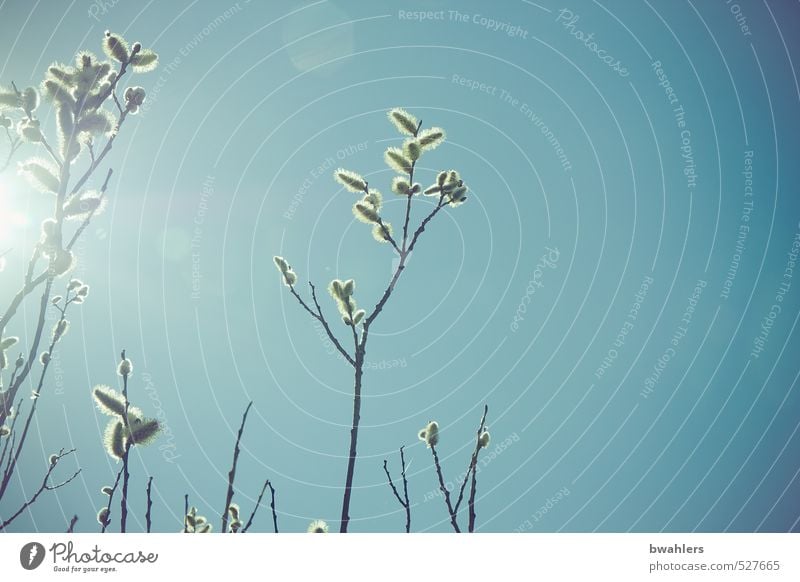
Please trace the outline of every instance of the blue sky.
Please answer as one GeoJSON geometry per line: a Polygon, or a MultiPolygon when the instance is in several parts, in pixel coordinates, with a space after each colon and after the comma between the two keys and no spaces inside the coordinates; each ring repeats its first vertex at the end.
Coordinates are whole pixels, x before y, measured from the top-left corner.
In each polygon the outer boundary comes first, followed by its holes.
{"type": "MultiPolygon", "coordinates": [[[[800,288],[790,254],[800,228],[795,157],[798,145],[797,4],[755,2],[503,2],[241,2],[236,3],[6,2],[0,5],[0,84],[36,85],[51,61],[68,61],[80,48],[97,52],[107,28],[160,53],[160,68],[127,81],[149,91],[143,112],[127,121],[106,164],[114,168],[109,207],[84,234],[76,273],[93,287],[59,352],[60,380],[51,375],[14,493],[2,503],[14,506],[40,477],[43,459],[62,445],[76,446],[81,479],[45,499],[14,526],[20,531],[59,530],[77,512],[81,531],[94,531],[93,515],[117,469],[100,445],[105,419],[92,408],[90,386],[114,382],[117,353],[126,347],[135,367],[130,399],[168,426],[169,437],[135,452],[133,489],[140,528],[147,475],[155,476],[155,528],[178,531],[185,492],[204,515],[217,516],[222,508],[235,433],[246,403],[255,402],[243,441],[236,498],[247,509],[267,477],[274,482],[283,530],[301,532],[312,518],[338,522],[352,406],[352,373],[281,284],[270,258],[277,253],[290,259],[301,280],[324,288],[333,277],[356,279],[359,305],[371,309],[395,267],[390,247],[376,244],[350,211],[355,198],[331,179],[338,165],[361,172],[387,196],[385,213],[399,227],[403,202],[391,194],[383,150],[401,142],[384,113],[396,105],[447,131],[448,142],[423,157],[418,175],[425,186],[443,169],[457,168],[472,191],[466,205],[444,211],[426,231],[368,344],[352,531],[400,531],[405,520],[384,479],[383,458],[398,473],[398,447],[406,445],[414,531],[448,531],[429,452],[415,435],[429,419],[440,422],[443,469],[450,480],[464,472],[484,402],[494,443],[479,463],[477,512],[481,531],[797,531],[800,512],[797,361],[800,288]],[[754,351],[764,326],[769,329],[761,352],[754,351]]],[[[48,204],[11,170],[0,176],[0,249],[13,248],[0,275],[0,305],[15,292],[48,204]]],[[[31,302],[8,331],[28,342],[36,310],[31,302]]],[[[321,292],[321,303],[344,339],[331,298],[321,292]]],[[[431,199],[418,199],[411,219],[419,221],[431,199]]],[[[47,107],[39,111],[46,128],[54,123],[47,107]]],[[[269,530],[264,511],[255,529],[269,530]]],[[[29,146],[17,159],[39,153],[29,146]]]]}

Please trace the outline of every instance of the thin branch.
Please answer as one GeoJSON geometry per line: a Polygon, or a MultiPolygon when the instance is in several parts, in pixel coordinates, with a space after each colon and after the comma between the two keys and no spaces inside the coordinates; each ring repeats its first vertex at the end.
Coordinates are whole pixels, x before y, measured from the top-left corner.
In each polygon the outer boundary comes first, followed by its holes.
{"type": "Polygon", "coordinates": [[[111,514],[112,503],[114,495],[118,487],[122,474],[122,469],[121,467],[117,474],[115,480],[110,493],[108,496],[108,501],[106,519],[101,528],[101,533],[105,533],[106,529],[111,522],[110,518],[111,514]]]}
{"type": "MultiPolygon", "coordinates": [[[[71,194],[76,194],[86,182],[101,163],[106,156],[111,151],[114,142],[119,133],[120,129],[126,118],[129,112],[126,108],[119,116],[114,132],[108,139],[103,149],[91,162],[88,168],[72,188],[71,194]]],[[[120,79],[118,75],[117,81],[120,79]]]]}
{"type": "Polygon", "coordinates": [[[153,478],[151,475],[148,480],[146,491],[146,496],[147,500],[145,517],[146,523],[146,533],[151,533],[151,529],[152,525],[151,516],[152,503],[151,492],[153,478]]]}
{"type": "Polygon", "coordinates": [[[184,521],[183,519],[184,526],[183,533],[188,533],[188,522],[187,518],[189,511],[188,494],[184,494],[184,521]]]}
{"type": "MultiPolygon", "coordinates": [[[[36,389],[34,391],[34,401],[28,413],[22,434],[12,460],[10,460],[7,472],[4,474],[2,483],[0,483],[0,499],[4,495],[13,472],[26,440],[27,436],[34,414],[35,414],[44,383],[44,379],[49,368],[50,358],[44,362],[36,389]]],[[[66,310],[71,301],[67,298],[63,309],[60,309],[61,316],[57,325],[66,319],[66,310]]],[[[31,361],[36,357],[36,353],[32,349],[23,372],[27,374],[27,370],[30,370],[31,361]]],[[[54,333],[48,347],[48,353],[52,353],[56,343],[60,339],[54,333]]],[[[15,395],[19,385],[19,381],[15,381],[12,385],[15,395]]],[[[46,310],[45,299],[43,295],[41,309],[46,310]]],[[[45,294],[49,299],[49,290],[47,290],[45,294]]],[[[37,331],[41,336],[41,327],[37,331]]],[[[38,341],[34,343],[38,349],[38,341]]],[[[40,319],[42,319],[42,313],[40,313],[40,319]]],[[[52,286],[49,282],[48,287],[52,286]]]]}
{"type": "Polygon", "coordinates": [[[377,223],[381,228],[387,241],[391,244],[398,255],[402,255],[402,251],[398,246],[395,240],[392,236],[388,228],[379,215],[377,218],[377,223]]]}
{"type": "MultiPolygon", "coordinates": [[[[4,422],[8,414],[7,403],[15,399],[20,386],[26,378],[36,357],[44,326],[46,309],[49,304],[50,294],[53,282],[53,275],[48,272],[43,274],[47,282],[40,301],[39,310],[39,314],[33,340],[28,359],[19,375],[16,378],[15,383],[11,385],[0,403],[0,425],[4,422]]],[[[0,320],[0,335],[2,333],[5,323],[0,320]]]]}
{"type": "MultiPolygon", "coordinates": [[[[7,415],[7,403],[15,399],[18,390],[30,371],[32,363],[36,356],[44,322],[44,311],[49,303],[50,293],[54,279],[51,266],[33,280],[33,272],[37,261],[41,254],[41,249],[38,244],[29,263],[23,288],[17,293],[0,321],[0,335],[2,335],[6,325],[15,314],[19,306],[27,295],[33,291],[41,282],[47,281],[47,286],[40,302],[40,313],[32,349],[25,366],[0,403],[0,423],[4,422],[7,415]]],[[[86,216],[64,250],[71,251],[79,236],[86,230],[96,211],[96,207],[86,216]]],[[[104,196],[113,171],[109,169],[100,192],[100,199],[104,196]]]]}
{"type": "MultiPolygon", "coordinates": [[[[408,238],[408,227],[411,211],[411,207],[413,194],[409,193],[407,196],[407,202],[404,223],[403,229],[402,250],[401,255],[405,254],[407,248],[406,246],[408,238]]],[[[412,162],[409,174],[409,186],[413,187],[413,180],[416,160],[412,162]]],[[[422,125],[422,120],[419,120],[417,127],[413,134],[416,138],[422,125]]]]}
{"type": "Polygon", "coordinates": [[[249,411],[253,403],[251,400],[247,406],[243,414],[241,423],[234,448],[232,467],[228,474],[228,487],[226,497],[226,501],[224,509],[222,513],[222,524],[221,533],[227,532],[229,510],[234,494],[234,484],[238,459],[240,451],[240,443],[249,411]]]}
{"type": "MultiPolygon", "coordinates": [[[[99,204],[89,212],[73,235],[69,242],[64,249],[71,250],[79,237],[89,225],[91,220],[99,207],[99,204]]],[[[113,173],[113,169],[109,169],[99,193],[98,200],[102,200],[107,189],[109,181],[113,173]]]]}
{"type": "Polygon", "coordinates": [[[317,311],[312,310],[297,292],[293,286],[290,286],[290,292],[297,300],[302,307],[315,319],[321,323],[329,338],[337,349],[348,362],[354,366],[355,362],[353,358],[341,344],[330,328],[328,323],[322,312],[316,297],[315,287],[312,282],[308,282],[312,292],[312,297],[317,311]]]}
{"type": "Polygon", "coordinates": [[[476,515],[474,505],[475,507],[476,488],[477,484],[476,475],[476,471],[473,467],[472,473],[470,493],[468,504],[469,519],[468,528],[469,533],[473,533],[475,528],[476,515]]]}
{"type": "Polygon", "coordinates": [[[330,338],[334,343],[342,354],[351,364],[355,366],[355,361],[341,345],[330,329],[328,324],[322,313],[322,309],[318,300],[316,293],[316,288],[312,282],[308,282],[311,289],[312,299],[316,308],[319,320],[323,325],[330,338]]]}
{"type": "Polygon", "coordinates": [[[406,513],[406,532],[410,533],[411,522],[410,503],[408,493],[408,483],[406,473],[406,465],[404,455],[404,447],[400,447],[401,462],[402,470],[401,474],[403,479],[404,493],[406,513]]]}
{"type": "Polygon", "coordinates": [[[442,471],[439,460],[438,454],[434,444],[431,444],[430,446],[434,460],[435,466],[439,481],[441,491],[443,492],[445,501],[450,518],[451,524],[457,534],[461,532],[461,531],[458,525],[455,512],[451,503],[450,493],[445,484],[442,471]]]}
{"type": "Polygon", "coordinates": [[[74,528],[78,520],[78,516],[76,513],[71,519],[68,528],[65,533],[74,533],[74,528]]]}
{"type": "Polygon", "coordinates": [[[76,451],[74,448],[64,453],[63,447],[56,456],[54,462],[51,462],[39,488],[29,500],[24,503],[18,511],[0,525],[0,531],[2,531],[26,510],[35,503],[41,494],[45,491],[53,491],[65,486],[77,477],[81,471],[80,467],[70,478],[52,486],[48,482],[52,473],[60,460],[64,457],[76,451]]]}
{"type": "Polygon", "coordinates": [[[427,225],[438,213],[442,209],[449,203],[444,203],[444,194],[441,194],[434,210],[422,221],[412,237],[412,239],[407,249],[407,254],[411,253],[419,238],[424,231],[427,225]]]}
{"type": "MultiPolygon", "coordinates": [[[[126,529],[128,509],[128,488],[130,475],[129,470],[129,454],[132,444],[132,440],[130,436],[126,438],[125,449],[122,460],[123,464],[122,471],[123,475],[122,488],[122,496],[120,502],[120,533],[125,533],[126,529]]],[[[123,417],[124,426],[127,432],[130,426],[128,413],[129,409],[128,388],[128,374],[123,374],[123,388],[122,393],[125,403],[125,409],[123,417]]],[[[123,348],[121,355],[122,360],[126,360],[126,352],[123,348]]]]}
{"type": "Polygon", "coordinates": [[[387,477],[388,482],[394,495],[398,501],[402,505],[400,506],[406,507],[406,503],[400,495],[395,485],[394,484],[388,469],[388,461],[384,458],[383,467],[384,471],[387,477]]]}
{"type": "Polygon", "coordinates": [[[439,201],[434,209],[422,222],[413,235],[407,249],[400,255],[400,260],[391,280],[380,299],[373,310],[365,320],[363,327],[365,331],[364,338],[369,327],[382,311],[383,308],[388,301],[406,265],[406,262],[418,240],[427,225],[444,206],[442,203],[444,195],[440,195],[439,201]]]}
{"type": "Polygon", "coordinates": [[[278,528],[277,515],[275,504],[275,490],[271,483],[272,482],[268,482],[271,492],[271,501],[270,505],[273,519],[273,523],[274,533],[278,533],[279,532],[278,528]]]}
{"type": "Polygon", "coordinates": [[[255,516],[267,487],[269,487],[271,491],[271,504],[273,519],[275,533],[278,533],[277,520],[277,516],[275,510],[275,490],[270,481],[271,480],[266,480],[258,497],[254,508],[241,532],[246,533],[252,524],[253,520],[255,516]]]}
{"type": "Polygon", "coordinates": [[[387,460],[384,460],[383,467],[389,484],[395,497],[405,510],[406,516],[406,533],[410,533],[410,524],[411,520],[410,513],[410,505],[408,495],[408,485],[406,475],[406,466],[404,456],[404,447],[400,447],[400,451],[402,471],[401,473],[403,481],[404,498],[400,496],[399,492],[394,484],[389,471],[387,460]]]}
{"type": "Polygon", "coordinates": [[[41,143],[46,150],[50,155],[58,167],[61,168],[62,164],[61,160],[54,151],[47,141],[44,135],[42,133],[41,139],[41,143]]]}
{"type": "Polygon", "coordinates": [[[477,433],[475,450],[472,455],[468,469],[460,488],[459,496],[454,508],[457,513],[463,498],[464,492],[466,484],[471,472],[475,472],[477,464],[478,455],[481,447],[480,442],[481,435],[483,434],[485,426],[485,422],[488,411],[488,405],[485,405],[481,421],[477,433]]]}
{"type": "MultiPolygon", "coordinates": [[[[9,428],[10,431],[5,440],[3,447],[2,454],[0,454],[0,469],[2,469],[6,458],[6,453],[9,452],[9,462],[10,464],[15,444],[15,426],[20,413],[23,401],[21,398],[18,402],[16,409],[16,413],[13,418],[11,426],[9,428]],[[9,449],[10,442],[11,444],[9,449]]],[[[4,469],[3,474],[3,480],[5,478],[6,473],[4,469]]],[[[0,491],[0,498],[1,500],[3,495],[0,491]]]]}

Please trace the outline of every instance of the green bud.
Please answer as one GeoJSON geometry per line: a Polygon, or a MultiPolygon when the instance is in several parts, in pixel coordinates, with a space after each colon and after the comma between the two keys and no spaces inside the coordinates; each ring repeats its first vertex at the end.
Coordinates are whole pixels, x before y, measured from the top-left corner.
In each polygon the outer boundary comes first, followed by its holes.
{"type": "Polygon", "coordinates": [[[143,49],[131,57],[130,63],[134,71],[138,73],[145,73],[154,70],[158,65],[158,55],[150,49],[143,49]]]}
{"type": "Polygon", "coordinates": [[[401,108],[394,108],[388,112],[388,118],[401,134],[410,135],[412,136],[416,134],[419,122],[415,117],[403,109],[401,108]]]}
{"type": "Polygon", "coordinates": [[[406,157],[401,149],[394,147],[388,147],[384,155],[384,160],[389,167],[400,173],[410,174],[412,169],[412,162],[406,157]]]}
{"type": "Polygon", "coordinates": [[[360,221],[366,223],[374,223],[378,222],[379,216],[376,210],[369,204],[359,200],[353,207],[353,215],[360,221]]]}
{"type": "Polygon", "coordinates": [[[408,195],[411,187],[408,181],[405,177],[399,176],[393,177],[391,188],[393,192],[399,195],[408,195]]]}
{"type": "Polygon", "coordinates": [[[106,31],[103,46],[103,50],[107,56],[121,63],[124,63],[128,61],[130,57],[130,50],[126,41],[120,36],[113,34],[109,31],[106,31]]]}
{"type": "Polygon", "coordinates": [[[433,150],[445,140],[445,134],[444,130],[438,127],[434,127],[421,131],[418,136],[419,144],[423,150],[433,150]]]}
{"type": "Polygon", "coordinates": [[[367,187],[367,182],[362,176],[354,172],[340,168],[334,172],[334,179],[348,190],[356,193],[366,191],[367,187]]]}
{"type": "Polygon", "coordinates": [[[111,416],[122,417],[125,413],[125,400],[123,395],[106,385],[98,385],[93,389],[92,394],[96,403],[98,410],[104,414],[111,416]]]}
{"type": "Polygon", "coordinates": [[[403,148],[403,152],[404,156],[413,162],[418,160],[422,152],[422,148],[419,141],[415,139],[410,139],[405,142],[403,148]]]}

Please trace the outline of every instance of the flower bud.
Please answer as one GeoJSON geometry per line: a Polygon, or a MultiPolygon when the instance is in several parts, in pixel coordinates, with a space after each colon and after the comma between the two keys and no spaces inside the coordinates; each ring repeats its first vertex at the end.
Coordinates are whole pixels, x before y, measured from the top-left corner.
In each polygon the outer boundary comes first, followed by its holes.
{"type": "Polygon", "coordinates": [[[340,168],[334,172],[334,179],[348,190],[355,193],[366,191],[367,187],[367,182],[362,176],[354,172],[340,168]]]}
{"type": "Polygon", "coordinates": [[[384,160],[389,167],[400,173],[410,174],[412,167],[412,162],[406,157],[401,149],[394,147],[388,147],[384,155],[384,160]]]}
{"type": "Polygon", "coordinates": [[[403,109],[401,108],[394,108],[388,112],[388,118],[400,133],[407,135],[415,135],[418,127],[418,120],[412,115],[403,109]]]}

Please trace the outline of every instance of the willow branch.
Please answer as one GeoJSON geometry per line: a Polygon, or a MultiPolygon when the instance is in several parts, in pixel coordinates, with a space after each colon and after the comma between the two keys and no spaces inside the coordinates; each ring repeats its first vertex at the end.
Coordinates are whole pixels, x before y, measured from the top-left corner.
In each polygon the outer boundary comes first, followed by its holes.
{"type": "Polygon", "coordinates": [[[151,516],[152,503],[151,492],[153,478],[151,475],[148,480],[146,491],[146,497],[147,499],[145,516],[146,524],[146,533],[151,533],[151,529],[152,525],[151,516]]]}
{"type": "Polygon", "coordinates": [[[65,533],[74,533],[74,528],[78,520],[78,516],[76,513],[71,519],[68,528],[65,533]]]}
{"type": "Polygon", "coordinates": [[[309,283],[315,308],[313,311],[297,292],[293,286],[290,286],[290,292],[297,300],[302,307],[315,319],[320,322],[329,338],[337,349],[342,355],[351,365],[355,366],[355,361],[353,358],[341,344],[330,328],[328,323],[323,314],[316,296],[315,286],[310,281],[309,283]]]}
{"type": "MultiPolygon", "coordinates": [[[[11,462],[12,457],[16,442],[15,435],[15,426],[20,413],[23,401],[21,398],[18,402],[16,409],[16,413],[13,418],[11,426],[9,428],[9,433],[6,437],[3,447],[2,454],[0,454],[0,470],[3,470],[3,479],[5,479],[6,472],[3,468],[7,452],[9,453],[8,461],[11,462]]],[[[3,495],[2,491],[0,491],[0,499],[2,499],[3,495]]]]}
{"type": "Polygon", "coordinates": [[[184,526],[183,533],[188,533],[188,521],[187,516],[188,518],[189,509],[188,494],[184,494],[184,521],[183,519],[184,526]]]}
{"type": "MultiPolygon", "coordinates": [[[[405,254],[408,237],[408,228],[410,217],[412,200],[413,194],[409,193],[407,196],[407,202],[404,223],[403,229],[402,250],[401,255],[405,254]]],[[[413,180],[416,160],[413,160],[409,174],[409,186],[413,187],[413,180]]],[[[413,134],[415,138],[417,136],[422,124],[422,120],[419,120],[416,129],[413,134]]]]}
{"type": "Polygon", "coordinates": [[[227,532],[229,510],[234,494],[234,484],[238,459],[240,452],[240,443],[248,414],[253,402],[251,401],[247,406],[243,414],[234,449],[232,465],[231,469],[228,474],[228,486],[225,505],[222,515],[222,524],[221,533],[227,532]]]}
{"type": "Polygon", "coordinates": [[[116,477],[110,493],[109,492],[108,500],[107,511],[105,523],[101,524],[101,533],[105,533],[106,529],[111,522],[110,518],[111,514],[112,503],[114,495],[118,487],[122,474],[122,468],[116,473],[116,477]]]}
{"type": "Polygon", "coordinates": [[[67,485],[79,475],[81,471],[80,467],[70,478],[54,485],[49,484],[50,477],[58,463],[62,458],[76,451],[76,449],[71,449],[65,452],[63,447],[56,456],[54,462],[51,462],[40,486],[33,496],[22,505],[18,511],[0,525],[0,531],[2,531],[18,517],[32,505],[36,502],[40,495],[45,491],[53,491],[67,485]]]}
{"type": "Polygon", "coordinates": [[[458,525],[455,512],[452,505],[449,491],[446,487],[438,455],[434,444],[430,445],[440,486],[440,489],[443,493],[451,524],[457,534],[461,532],[461,531],[458,525]]]}
{"type": "Polygon", "coordinates": [[[401,460],[404,497],[401,497],[393,481],[388,468],[388,464],[387,460],[384,460],[383,467],[389,484],[395,497],[405,510],[406,516],[406,533],[410,533],[410,525],[411,521],[410,510],[410,505],[408,495],[408,487],[406,475],[406,466],[404,456],[404,447],[400,447],[400,452],[401,460]]]}
{"type": "Polygon", "coordinates": [[[275,510],[275,490],[270,481],[271,480],[266,480],[261,490],[254,507],[241,533],[246,533],[252,524],[253,520],[255,516],[267,487],[269,487],[271,491],[271,497],[272,499],[271,504],[273,519],[275,533],[278,533],[277,520],[277,516],[275,510]]]}
{"type": "Polygon", "coordinates": [[[457,513],[463,498],[466,485],[472,471],[473,475],[476,471],[478,456],[481,447],[480,440],[482,433],[484,432],[486,416],[488,412],[488,405],[484,405],[484,410],[477,433],[475,448],[470,461],[467,472],[461,485],[458,499],[455,505],[455,510],[457,513]]]}

